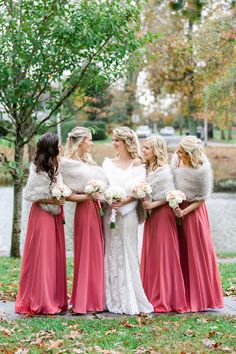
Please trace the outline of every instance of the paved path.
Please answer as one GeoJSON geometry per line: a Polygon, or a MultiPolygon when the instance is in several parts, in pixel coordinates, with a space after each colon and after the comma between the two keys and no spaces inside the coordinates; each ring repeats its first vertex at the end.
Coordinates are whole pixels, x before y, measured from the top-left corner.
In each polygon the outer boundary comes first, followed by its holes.
{"type": "MultiPolygon", "coordinates": [[[[200,315],[212,314],[217,315],[225,315],[236,316],[236,297],[225,297],[224,300],[225,307],[223,309],[211,310],[197,313],[200,315]]],[[[0,302],[0,320],[17,320],[22,319],[28,317],[24,315],[20,315],[15,313],[15,302],[0,302]]],[[[94,314],[78,315],[74,315],[69,311],[62,315],[55,315],[54,317],[64,318],[69,319],[76,319],[80,318],[89,319],[98,319],[121,318],[125,315],[120,315],[114,314],[107,312],[98,313],[94,314]]],[[[148,316],[160,316],[163,314],[152,314],[148,316]]]]}

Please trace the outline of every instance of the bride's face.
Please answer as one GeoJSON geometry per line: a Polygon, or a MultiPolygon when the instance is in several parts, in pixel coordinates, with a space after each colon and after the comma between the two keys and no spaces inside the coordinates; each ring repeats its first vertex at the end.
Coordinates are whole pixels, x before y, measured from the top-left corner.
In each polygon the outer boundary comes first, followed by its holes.
{"type": "Polygon", "coordinates": [[[148,141],[144,142],[143,145],[142,150],[144,159],[148,162],[152,162],[155,158],[155,154],[154,153],[150,142],[148,141]]]}
{"type": "Polygon", "coordinates": [[[123,141],[119,139],[118,140],[114,134],[112,137],[112,144],[114,148],[117,152],[120,152],[126,150],[126,147],[124,141],[123,141]]]}

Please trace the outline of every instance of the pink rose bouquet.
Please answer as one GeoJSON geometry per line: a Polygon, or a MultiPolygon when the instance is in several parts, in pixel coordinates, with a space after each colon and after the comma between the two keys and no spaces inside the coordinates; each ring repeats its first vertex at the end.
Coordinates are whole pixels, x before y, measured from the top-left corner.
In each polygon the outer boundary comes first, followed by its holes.
{"type": "MultiPolygon", "coordinates": [[[[56,183],[52,190],[52,196],[59,200],[60,198],[64,197],[68,197],[70,196],[72,192],[70,188],[68,188],[65,184],[61,183],[56,183]]],[[[61,209],[62,223],[65,224],[64,206],[62,205],[61,204],[61,209]]]]}
{"type": "MultiPolygon", "coordinates": [[[[104,182],[100,180],[94,180],[96,179],[89,181],[85,188],[85,193],[87,194],[91,194],[95,192],[102,193],[100,194],[104,193],[105,189],[105,184],[104,182]]],[[[99,212],[100,216],[103,216],[104,214],[101,204],[101,202],[99,198],[97,201],[99,209],[99,212]]]]}

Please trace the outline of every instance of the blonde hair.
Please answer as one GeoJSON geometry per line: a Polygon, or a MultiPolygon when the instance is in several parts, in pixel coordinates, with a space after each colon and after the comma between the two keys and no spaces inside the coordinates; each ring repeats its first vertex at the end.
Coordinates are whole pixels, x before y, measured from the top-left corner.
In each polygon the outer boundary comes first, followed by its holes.
{"type": "Polygon", "coordinates": [[[202,145],[202,141],[196,137],[194,136],[185,136],[181,141],[179,145],[184,151],[185,152],[189,155],[191,164],[193,168],[199,168],[204,162],[206,158],[204,149],[202,145]]]}
{"type": "Polygon", "coordinates": [[[88,163],[92,165],[96,164],[91,155],[87,153],[81,155],[79,151],[79,147],[84,141],[87,138],[91,135],[91,132],[89,128],[83,127],[78,126],[78,127],[73,128],[68,134],[65,150],[65,157],[67,157],[73,159],[78,159],[86,163],[88,163]]]}
{"type": "MultiPolygon", "coordinates": [[[[155,156],[155,161],[153,165],[152,166],[152,170],[155,170],[157,167],[161,167],[167,164],[168,162],[167,146],[165,140],[160,136],[152,136],[152,137],[145,138],[143,142],[150,142],[151,146],[152,149],[155,156]]],[[[146,161],[147,167],[150,167],[150,163],[146,161]]]]}
{"type": "Polygon", "coordinates": [[[142,160],[141,156],[140,147],[139,143],[138,138],[135,132],[128,127],[118,127],[120,128],[115,128],[113,131],[114,136],[118,139],[124,142],[126,149],[133,159],[138,158],[139,158],[142,160]]]}

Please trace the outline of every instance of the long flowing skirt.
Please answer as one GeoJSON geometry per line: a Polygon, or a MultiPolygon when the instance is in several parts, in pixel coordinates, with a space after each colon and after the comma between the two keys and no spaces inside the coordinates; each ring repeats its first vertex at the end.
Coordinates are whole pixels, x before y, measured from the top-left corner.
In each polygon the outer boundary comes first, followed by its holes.
{"type": "Polygon", "coordinates": [[[75,214],[74,229],[74,269],[73,286],[71,300],[72,307],[74,312],[83,314],[88,312],[103,311],[105,307],[104,271],[104,243],[102,229],[101,217],[99,216],[97,203],[91,200],[79,203],[77,203],[75,214]]]}
{"type": "MultiPolygon", "coordinates": [[[[187,302],[192,312],[205,310],[209,308],[219,308],[224,307],[221,284],[217,263],[212,240],[207,209],[205,203],[194,211],[185,216],[179,229],[180,256],[185,285],[187,302]]],[[[180,205],[182,209],[188,206],[189,202],[185,202],[180,205]]]]}
{"type": "Polygon", "coordinates": [[[168,205],[164,205],[155,209],[154,209],[151,215],[146,221],[144,227],[144,234],[141,261],[141,275],[144,289],[148,299],[153,305],[155,312],[186,312],[187,310],[183,276],[180,263],[178,237],[176,222],[173,212],[168,205]]]}
{"type": "Polygon", "coordinates": [[[116,221],[117,227],[111,231],[109,228],[109,219],[111,214],[111,210],[109,207],[106,211],[104,219],[105,243],[105,273],[106,295],[106,304],[109,311],[115,313],[121,313],[133,315],[143,312],[148,313],[152,312],[153,308],[147,299],[142,286],[138,258],[138,221],[135,209],[123,217],[118,211],[116,221]]]}
{"type": "Polygon", "coordinates": [[[67,301],[66,268],[66,260],[64,230],[61,215],[54,216],[40,208],[37,204],[33,203],[30,212],[22,262],[19,290],[16,301],[16,312],[20,313],[35,314],[53,314],[66,311],[68,306],[67,301]]]}

